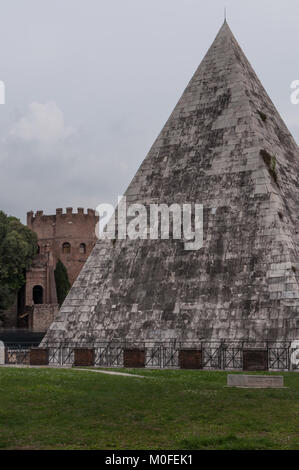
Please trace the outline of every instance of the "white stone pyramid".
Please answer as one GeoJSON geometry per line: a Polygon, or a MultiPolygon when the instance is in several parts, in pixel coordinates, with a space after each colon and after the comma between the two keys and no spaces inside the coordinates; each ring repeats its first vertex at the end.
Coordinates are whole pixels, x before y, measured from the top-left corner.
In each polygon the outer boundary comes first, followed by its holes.
{"type": "Polygon", "coordinates": [[[299,334],[298,241],[299,181],[298,177],[299,161],[298,147],[249,63],[226,22],[225,22],[161,132],[125,193],[128,202],[178,204],[192,201],[204,205],[204,247],[197,251],[185,251],[181,240],[99,240],[45,338],[45,342],[74,342],[89,343],[102,340],[152,340],[245,339],[257,340],[297,338],[299,334]]]}

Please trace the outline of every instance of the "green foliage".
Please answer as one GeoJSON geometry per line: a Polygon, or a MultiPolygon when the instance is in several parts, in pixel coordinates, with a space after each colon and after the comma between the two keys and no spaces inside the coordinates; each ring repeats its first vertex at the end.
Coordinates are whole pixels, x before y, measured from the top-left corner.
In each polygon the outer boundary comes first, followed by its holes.
{"type": "Polygon", "coordinates": [[[65,266],[62,262],[61,260],[58,260],[54,274],[55,274],[55,278],[57,295],[58,302],[60,306],[62,305],[70,289],[70,284],[67,271],[65,266]]]}
{"type": "Polygon", "coordinates": [[[278,178],[276,168],[276,157],[271,155],[265,150],[261,150],[260,153],[260,154],[263,158],[264,161],[268,168],[270,174],[277,185],[278,185],[278,178]]]}
{"type": "Polygon", "coordinates": [[[17,291],[21,288],[25,281],[25,276],[26,270],[30,268],[33,259],[37,252],[37,236],[27,227],[22,224],[17,218],[8,216],[4,212],[0,211],[0,314],[11,305],[14,301],[17,291]]]}

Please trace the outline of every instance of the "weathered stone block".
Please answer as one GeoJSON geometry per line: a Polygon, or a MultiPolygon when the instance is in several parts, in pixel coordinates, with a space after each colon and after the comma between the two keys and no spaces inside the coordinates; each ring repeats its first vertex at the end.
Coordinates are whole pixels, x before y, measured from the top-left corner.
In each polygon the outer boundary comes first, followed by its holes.
{"type": "Polygon", "coordinates": [[[230,373],[227,377],[227,386],[230,387],[258,388],[280,388],[284,387],[284,376],[275,376],[253,375],[241,375],[237,374],[231,375],[230,373]]]}

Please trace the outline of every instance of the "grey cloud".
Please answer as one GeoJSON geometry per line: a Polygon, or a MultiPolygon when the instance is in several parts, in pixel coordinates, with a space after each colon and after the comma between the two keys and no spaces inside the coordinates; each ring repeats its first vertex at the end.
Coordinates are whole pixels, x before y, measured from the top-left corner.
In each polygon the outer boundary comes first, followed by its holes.
{"type": "MultiPolygon", "coordinates": [[[[2,24],[0,32],[1,52],[0,80],[6,83],[6,105],[0,105],[0,208],[24,219],[27,210],[43,209],[50,214],[57,207],[95,206],[102,202],[116,202],[118,195],[123,193],[214,38],[223,20],[223,1],[172,0],[27,0],[11,0],[1,5],[2,24]],[[48,103],[55,103],[51,116],[61,122],[48,134],[41,116],[48,103]],[[32,102],[41,105],[32,110],[32,102]]],[[[299,141],[299,107],[290,103],[290,83],[299,78],[299,58],[297,53],[299,4],[291,0],[253,0],[249,2],[226,0],[230,26],[295,138],[299,141]]]]}

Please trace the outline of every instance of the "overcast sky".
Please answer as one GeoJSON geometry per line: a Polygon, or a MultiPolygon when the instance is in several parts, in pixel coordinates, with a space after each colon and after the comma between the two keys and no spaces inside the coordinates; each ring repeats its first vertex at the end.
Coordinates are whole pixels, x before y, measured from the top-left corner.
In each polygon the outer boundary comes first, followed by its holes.
{"type": "Polygon", "coordinates": [[[56,207],[94,207],[103,202],[116,202],[118,195],[123,193],[171,112],[184,89],[217,33],[223,21],[223,10],[226,3],[230,27],[295,138],[299,143],[299,107],[290,103],[291,81],[299,79],[299,2],[292,0],[252,0],[248,2],[235,0],[2,0],[0,12],[0,79],[6,84],[6,104],[0,106],[0,209],[25,221],[26,211],[42,209],[48,214],[54,213],[56,207]]]}

